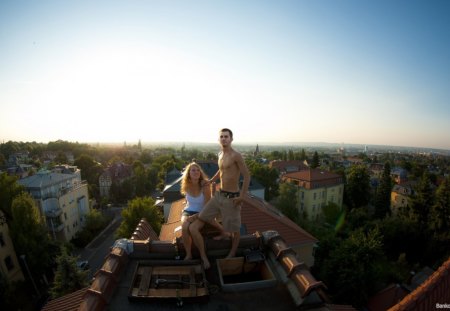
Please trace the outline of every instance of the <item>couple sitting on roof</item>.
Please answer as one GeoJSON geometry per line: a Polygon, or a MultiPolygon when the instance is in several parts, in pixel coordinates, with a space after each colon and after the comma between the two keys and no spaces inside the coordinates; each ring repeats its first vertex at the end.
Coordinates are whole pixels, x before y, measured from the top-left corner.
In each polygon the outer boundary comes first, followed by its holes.
{"type": "Polygon", "coordinates": [[[206,254],[203,237],[200,232],[206,223],[210,224],[221,232],[215,239],[231,237],[232,241],[230,251],[226,258],[235,257],[240,238],[241,214],[241,209],[244,197],[247,193],[250,180],[250,176],[241,154],[231,148],[232,132],[228,129],[221,129],[219,139],[222,149],[218,159],[219,170],[209,181],[206,175],[198,164],[193,162],[186,166],[182,180],[181,193],[184,194],[187,202],[185,208],[182,213],[182,238],[186,253],[186,260],[192,259],[192,254],[191,247],[193,242],[198,248],[203,265],[206,270],[211,266],[206,254]],[[220,190],[215,193],[214,197],[211,197],[211,191],[214,186],[214,181],[220,178],[220,190]],[[244,178],[242,189],[239,192],[239,180],[241,173],[244,178]],[[222,224],[219,224],[215,218],[220,215],[222,219],[222,224]]]}

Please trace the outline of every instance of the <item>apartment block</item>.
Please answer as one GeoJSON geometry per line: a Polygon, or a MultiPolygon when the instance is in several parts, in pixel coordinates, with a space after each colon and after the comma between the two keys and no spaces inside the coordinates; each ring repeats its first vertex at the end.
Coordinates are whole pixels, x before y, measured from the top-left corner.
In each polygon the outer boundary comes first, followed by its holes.
{"type": "Polygon", "coordinates": [[[318,219],[322,214],[322,208],[330,202],[342,207],[343,202],[344,184],[343,180],[341,176],[324,170],[308,168],[308,169],[283,175],[282,180],[284,182],[289,182],[296,185],[298,189],[297,193],[298,197],[298,209],[300,214],[306,214],[309,219],[318,219]]]}
{"type": "Polygon", "coordinates": [[[62,241],[69,241],[74,237],[76,233],[82,229],[85,223],[85,218],[90,209],[89,203],[88,186],[87,182],[81,180],[80,170],[72,166],[63,168],[56,168],[56,172],[46,171],[42,171],[32,176],[17,181],[23,185],[36,201],[40,211],[41,215],[45,219],[49,232],[54,239],[62,241]]]}

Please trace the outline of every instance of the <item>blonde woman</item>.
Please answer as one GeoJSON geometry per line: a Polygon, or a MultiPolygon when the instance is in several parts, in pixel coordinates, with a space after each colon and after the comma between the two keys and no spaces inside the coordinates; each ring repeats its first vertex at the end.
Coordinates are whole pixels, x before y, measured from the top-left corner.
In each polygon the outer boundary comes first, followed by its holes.
{"type": "MultiPolygon", "coordinates": [[[[192,259],[192,238],[189,229],[190,224],[197,219],[198,213],[202,210],[204,205],[211,199],[211,188],[207,176],[198,164],[193,162],[186,166],[181,183],[181,193],[186,197],[186,205],[183,210],[181,219],[182,225],[182,237],[183,243],[186,253],[185,260],[192,259]]],[[[214,221],[212,224],[223,233],[221,225],[214,221]]]]}

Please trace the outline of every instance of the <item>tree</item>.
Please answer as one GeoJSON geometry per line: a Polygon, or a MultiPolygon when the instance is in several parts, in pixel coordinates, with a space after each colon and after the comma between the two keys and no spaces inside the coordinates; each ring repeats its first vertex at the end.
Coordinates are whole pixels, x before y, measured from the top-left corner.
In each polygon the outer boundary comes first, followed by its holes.
{"type": "Polygon", "coordinates": [[[341,214],[345,213],[344,212],[342,208],[337,205],[337,204],[332,202],[328,202],[327,204],[323,206],[322,211],[323,216],[326,223],[332,226],[337,229],[338,222],[341,217],[346,216],[341,214]]]}
{"type": "Polygon", "coordinates": [[[56,258],[57,268],[55,275],[54,281],[50,291],[51,295],[53,299],[57,298],[76,291],[85,287],[88,285],[88,271],[82,270],[78,268],[75,257],[69,255],[67,249],[64,247],[62,247],[61,254],[56,258]]]}
{"type": "Polygon", "coordinates": [[[390,199],[392,187],[392,181],[390,175],[391,171],[389,162],[385,162],[383,173],[382,175],[380,184],[378,187],[374,202],[375,208],[375,217],[380,219],[384,218],[388,214],[390,214],[390,199]]]}
{"type": "Polygon", "coordinates": [[[368,171],[365,165],[353,165],[350,169],[347,175],[345,188],[345,194],[344,198],[349,208],[356,208],[368,205],[370,194],[370,183],[369,185],[370,177],[368,171]]]}
{"type": "Polygon", "coordinates": [[[52,263],[52,256],[55,250],[54,242],[50,240],[46,226],[42,221],[36,204],[32,197],[27,193],[23,193],[13,199],[12,206],[12,221],[10,225],[10,233],[18,256],[25,255],[29,267],[31,272],[34,276],[39,277],[44,273],[46,269],[50,267],[52,263]]]}
{"type": "Polygon", "coordinates": [[[60,164],[67,164],[68,162],[68,161],[67,157],[65,153],[61,151],[60,150],[57,154],[57,155],[54,160],[55,163],[60,164]]]}
{"type": "Polygon", "coordinates": [[[434,204],[433,191],[432,191],[428,173],[425,172],[419,182],[414,195],[412,197],[410,208],[411,215],[409,216],[418,221],[420,231],[425,230],[428,223],[429,211],[434,204]]]}
{"type": "Polygon", "coordinates": [[[280,194],[278,198],[277,204],[277,208],[287,217],[295,222],[299,221],[299,213],[297,207],[297,201],[298,203],[297,194],[297,187],[293,184],[285,182],[280,185],[280,194]]]}
{"type": "Polygon", "coordinates": [[[121,238],[127,238],[131,237],[139,222],[142,218],[146,219],[158,235],[163,221],[163,216],[159,208],[155,206],[155,201],[150,197],[142,197],[144,198],[137,197],[129,202],[127,207],[122,212],[122,216],[123,220],[121,224],[116,233],[116,237],[121,238]]]}
{"type": "Polygon", "coordinates": [[[378,229],[372,229],[366,233],[362,230],[357,230],[352,233],[349,238],[343,241],[330,252],[328,259],[325,259],[321,266],[320,273],[320,277],[327,285],[334,301],[338,303],[346,303],[361,307],[366,303],[368,298],[374,291],[376,285],[380,280],[381,275],[378,268],[380,263],[384,258],[382,252],[382,237],[378,229]]]}
{"type": "Polygon", "coordinates": [[[106,227],[108,223],[112,218],[112,216],[107,217],[101,213],[96,209],[91,209],[86,216],[86,221],[84,226],[82,230],[78,231],[74,238],[71,241],[71,243],[78,247],[83,248],[106,227]]]}
{"type": "Polygon", "coordinates": [[[450,228],[450,177],[447,177],[441,184],[436,191],[435,202],[431,209],[430,216],[430,228],[437,234],[448,233],[450,228]]]}
{"type": "Polygon", "coordinates": [[[307,159],[307,157],[304,149],[302,148],[300,155],[300,160],[303,161],[307,159]]]}
{"type": "Polygon", "coordinates": [[[319,165],[319,157],[317,151],[315,151],[313,155],[312,161],[311,164],[311,168],[317,168],[319,165]]]}
{"type": "Polygon", "coordinates": [[[279,187],[278,182],[278,171],[274,168],[270,168],[266,165],[261,164],[253,160],[249,160],[251,161],[247,161],[247,165],[251,174],[252,178],[254,178],[260,182],[265,188],[265,200],[269,201],[277,196],[279,187]]]}
{"type": "Polygon", "coordinates": [[[11,206],[14,199],[16,197],[25,190],[21,185],[17,183],[17,177],[13,176],[9,176],[5,173],[0,173],[0,209],[5,216],[8,223],[12,220],[12,215],[11,206]]]}
{"type": "Polygon", "coordinates": [[[97,162],[90,156],[86,154],[82,154],[77,158],[75,159],[74,164],[75,165],[80,169],[81,173],[81,177],[89,183],[87,184],[97,184],[99,179],[99,177],[102,171],[102,169],[101,165],[97,162]]]}

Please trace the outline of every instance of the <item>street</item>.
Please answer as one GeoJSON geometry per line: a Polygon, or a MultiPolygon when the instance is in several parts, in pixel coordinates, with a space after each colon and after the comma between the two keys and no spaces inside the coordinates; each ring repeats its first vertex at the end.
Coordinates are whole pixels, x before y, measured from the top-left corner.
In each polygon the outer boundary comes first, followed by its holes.
{"type": "Polygon", "coordinates": [[[104,262],[105,258],[109,252],[115,241],[114,234],[120,224],[122,219],[121,215],[122,207],[111,207],[108,212],[113,213],[114,217],[110,224],[78,254],[80,260],[88,260],[90,268],[89,271],[89,279],[91,279],[94,275],[102,266],[104,262]]]}

